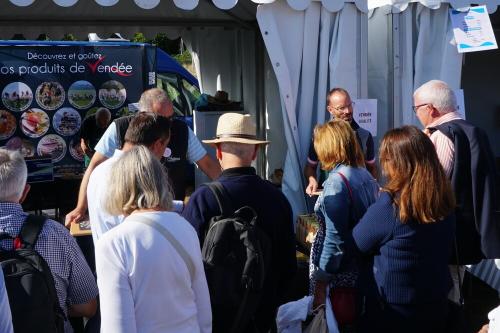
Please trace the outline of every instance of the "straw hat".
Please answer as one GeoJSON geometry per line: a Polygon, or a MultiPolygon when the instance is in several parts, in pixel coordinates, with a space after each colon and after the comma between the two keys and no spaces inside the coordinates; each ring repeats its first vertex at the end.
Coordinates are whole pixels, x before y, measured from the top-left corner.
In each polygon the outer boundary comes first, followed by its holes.
{"type": "Polygon", "coordinates": [[[258,140],[256,136],[256,129],[255,125],[251,119],[250,115],[245,115],[237,113],[226,113],[219,117],[216,134],[216,138],[211,140],[203,140],[204,143],[211,144],[215,144],[223,142],[233,142],[247,144],[268,144],[270,141],[258,140]]]}

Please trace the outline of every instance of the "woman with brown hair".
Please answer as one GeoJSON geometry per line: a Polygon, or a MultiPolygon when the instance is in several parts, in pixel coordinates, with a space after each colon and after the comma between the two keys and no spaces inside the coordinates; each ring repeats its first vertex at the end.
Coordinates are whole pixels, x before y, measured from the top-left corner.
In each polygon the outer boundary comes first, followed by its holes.
{"type": "Polygon", "coordinates": [[[388,131],[382,141],[379,153],[380,162],[387,181],[376,203],[370,207],[354,229],[353,234],[354,241],[359,250],[373,256],[373,267],[363,280],[365,284],[366,300],[366,311],[362,321],[361,332],[442,332],[446,321],[447,297],[451,284],[448,262],[452,249],[455,229],[455,219],[453,214],[455,202],[450,183],[444,173],[432,143],[424,133],[414,126],[406,126],[388,131]]]}
{"type": "MultiPolygon", "coordinates": [[[[354,133],[348,122],[341,120],[334,120],[322,125],[315,126],[314,135],[314,147],[320,161],[322,169],[328,171],[328,177],[323,184],[323,191],[319,196],[315,205],[315,212],[320,222],[320,229],[315,239],[311,256],[311,261],[313,268],[311,275],[311,285],[314,292],[314,307],[324,303],[326,296],[326,286],[330,285],[334,293],[341,288],[354,288],[356,283],[358,269],[355,257],[355,248],[352,241],[352,229],[371,204],[375,202],[378,191],[378,185],[369,172],[365,169],[363,154],[354,133]]],[[[336,313],[339,324],[352,323],[355,308],[351,302],[351,308],[346,310],[347,305],[340,309],[342,313],[336,313]]]]}

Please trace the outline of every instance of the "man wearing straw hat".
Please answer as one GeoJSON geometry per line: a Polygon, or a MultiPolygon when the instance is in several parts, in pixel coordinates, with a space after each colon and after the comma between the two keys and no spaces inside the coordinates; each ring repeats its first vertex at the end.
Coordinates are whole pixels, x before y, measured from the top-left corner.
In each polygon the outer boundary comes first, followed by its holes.
{"type": "MultiPolygon", "coordinates": [[[[222,185],[233,208],[237,209],[244,206],[251,206],[257,212],[257,224],[270,238],[272,245],[270,268],[266,273],[262,295],[265,295],[261,300],[257,311],[254,316],[254,323],[260,332],[267,332],[273,325],[277,307],[284,302],[284,296],[296,270],[295,245],[291,207],[286,198],[274,185],[256,175],[256,170],[250,165],[256,157],[259,146],[268,144],[268,141],[260,140],[256,137],[256,128],[250,116],[234,113],[226,113],[219,118],[215,139],[202,141],[216,147],[216,156],[223,170],[221,176],[217,179],[222,185]]],[[[205,234],[208,223],[212,217],[221,215],[217,201],[211,190],[206,186],[201,186],[192,195],[183,215],[195,228],[201,237],[205,234]]],[[[227,327],[227,321],[231,321],[235,317],[228,313],[219,317],[214,314],[214,330],[221,327],[227,327]]]]}

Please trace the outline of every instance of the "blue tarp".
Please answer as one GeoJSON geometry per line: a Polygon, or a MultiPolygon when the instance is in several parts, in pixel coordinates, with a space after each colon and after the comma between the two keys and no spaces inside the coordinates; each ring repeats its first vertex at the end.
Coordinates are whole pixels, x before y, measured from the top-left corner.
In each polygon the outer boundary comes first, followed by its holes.
{"type": "Polygon", "coordinates": [[[189,83],[198,87],[198,81],[192,74],[179,64],[176,60],[171,57],[165,52],[159,48],[157,48],[156,58],[157,64],[157,73],[161,73],[170,72],[177,73],[187,80],[189,83]]]}

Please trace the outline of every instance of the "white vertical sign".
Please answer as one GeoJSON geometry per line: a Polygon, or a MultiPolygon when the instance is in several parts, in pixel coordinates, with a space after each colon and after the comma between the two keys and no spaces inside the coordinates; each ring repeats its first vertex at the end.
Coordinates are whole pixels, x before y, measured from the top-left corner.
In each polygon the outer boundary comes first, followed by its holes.
{"type": "Polygon", "coordinates": [[[355,99],[354,102],[354,119],[358,124],[361,127],[369,131],[374,137],[377,136],[377,99],[355,99]]]}

